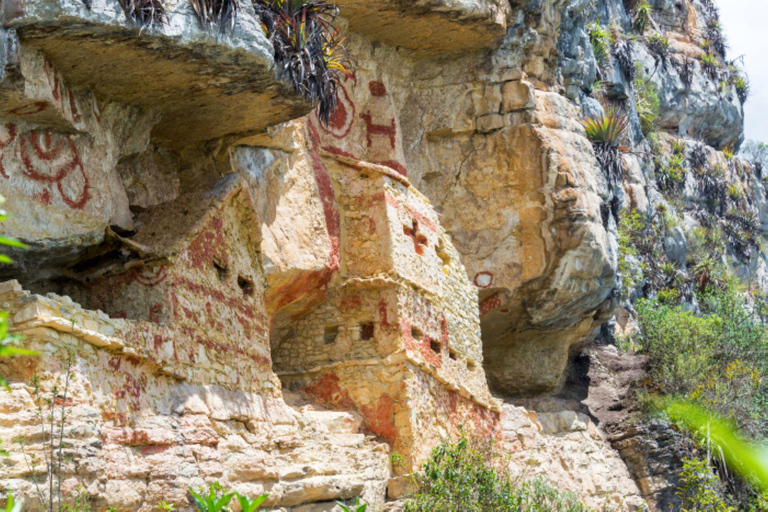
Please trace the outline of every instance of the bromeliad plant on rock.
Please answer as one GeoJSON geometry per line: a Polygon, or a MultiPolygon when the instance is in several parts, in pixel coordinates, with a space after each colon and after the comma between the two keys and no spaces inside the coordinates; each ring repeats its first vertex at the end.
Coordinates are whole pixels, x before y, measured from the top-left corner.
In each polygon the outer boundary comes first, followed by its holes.
{"type": "Polygon", "coordinates": [[[143,29],[151,29],[157,24],[163,24],[166,20],[166,14],[165,9],[161,0],[119,0],[119,2],[129,20],[143,29]]]}
{"type": "Polygon", "coordinates": [[[198,18],[205,29],[211,31],[217,30],[221,33],[234,29],[238,11],[238,4],[237,0],[191,0],[191,4],[198,18]]]}
{"type": "Polygon", "coordinates": [[[624,113],[612,106],[605,105],[603,113],[582,119],[582,123],[587,135],[593,146],[597,160],[603,170],[612,178],[617,178],[621,171],[621,153],[629,151],[622,144],[628,123],[628,118],[624,113]]]}
{"type": "Polygon", "coordinates": [[[274,47],[278,73],[284,78],[290,78],[295,90],[318,106],[318,116],[322,124],[327,125],[337,106],[337,93],[342,74],[350,76],[348,59],[342,45],[343,41],[333,24],[338,12],[335,4],[320,0],[253,0],[256,11],[260,17],[264,28],[274,47]]]}

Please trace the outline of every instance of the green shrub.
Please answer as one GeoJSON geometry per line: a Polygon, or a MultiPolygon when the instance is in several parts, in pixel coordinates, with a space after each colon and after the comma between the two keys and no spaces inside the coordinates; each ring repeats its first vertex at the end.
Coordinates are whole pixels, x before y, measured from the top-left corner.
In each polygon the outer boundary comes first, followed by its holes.
{"type": "Polygon", "coordinates": [[[354,507],[356,508],[351,508],[344,503],[339,501],[336,502],[338,506],[342,509],[342,512],[366,512],[368,505],[361,503],[359,498],[357,498],[354,507]]]}
{"type": "Polygon", "coordinates": [[[655,388],[669,394],[692,394],[696,389],[702,376],[713,371],[711,366],[718,329],[719,319],[707,316],[699,317],[693,313],[682,308],[665,305],[657,299],[640,301],[637,308],[643,330],[643,347],[649,358],[649,375],[655,388]]]}
{"type": "Polygon", "coordinates": [[[242,512],[257,512],[258,507],[262,505],[268,498],[270,494],[264,494],[257,497],[258,498],[251,499],[236,492],[236,498],[242,512]]]}
{"type": "Polygon", "coordinates": [[[674,156],[679,157],[685,157],[686,145],[685,139],[677,139],[670,141],[670,145],[674,156]]]}
{"type": "Polygon", "coordinates": [[[724,492],[724,485],[717,476],[713,473],[711,465],[706,461],[686,458],[680,476],[680,481],[676,493],[682,500],[680,512],[735,512],[736,509],[726,504],[723,498],[724,492]]]}
{"type": "Polygon", "coordinates": [[[635,102],[643,133],[647,136],[655,131],[658,117],[660,112],[660,101],[657,90],[657,86],[647,76],[641,63],[637,61],[635,76],[633,83],[635,102]]]}
{"type": "Polygon", "coordinates": [[[648,27],[651,23],[651,17],[653,10],[653,8],[648,0],[641,0],[636,3],[634,11],[633,25],[638,32],[642,34],[648,27]]]}
{"type": "Polygon", "coordinates": [[[660,165],[657,170],[657,183],[660,189],[665,192],[672,192],[678,189],[684,181],[687,170],[685,166],[687,162],[684,155],[676,154],[666,159],[666,164],[660,165]]]}
{"type": "Polygon", "coordinates": [[[669,59],[670,47],[670,42],[668,38],[662,34],[657,33],[647,37],[647,45],[656,62],[657,66],[660,62],[665,67],[669,59]]]}
{"type": "Polygon", "coordinates": [[[643,274],[642,263],[639,267],[635,262],[639,259],[639,252],[636,246],[640,239],[641,235],[646,228],[644,220],[641,214],[635,210],[621,210],[619,217],[618,229],[619,251],[619,276],[621,277],[622,291],[622,298],[627,299],[630,292],[642,278],[643,274]]]}
{"type": "Polygon", "coordinates": [[[227,506],[236,493],[223,493],[220,484],[216,483],[206,490],[202,488],[197,492],[190,488],[189,491],[192,495],[196,505],[201,512],[220,512],[225,511],[227,506]]]}
{"type": "MultiPolygon", "coordinates": [[[[737,427],[732,419],[727,419],[696,403],[674,399],[664,399],[656,404],[671,422],[688,433],[704,447],[709,457],[717,460],[719,479],[712,472],[712,466],[700,461],[687,461],[677,493],[683,500],[683,510],[730,510],[720,497],[721,479],[728,485],[728,490],[737,490],[738,509],[753,512],[765,512],[768,489],[768,463],[763,446],[750,440],[737,427]]],[[[728,497],[734,497],[730,492],[728,497]]]]}
{"type": "Polygon", "coordinates": [[[196,491],[190,487],[188,489],[199,511],[204,512],[229,512],[232,510],[228,506],[233,498],[237,500],[242,512],[255,512],[261,504],[265,502],[269,496],[267,493],[254,499],[250,499],[238,493],[227,490],[218,482],[214,482],[207,488],[201,487],[196,491]]]}
{"type": "Polygon", "coordinates": [[[434,449],[430,458],[425,464],[421,492],[405,503],[405,512],[546,512],[584,512],[588,510],[573,494],[561,492],[543,480],[535,480],[521,483],[513,481],[507,472],[505,461],[499,459],[492,444],[463,437],[454,443],[444,443],[434,449]]]}
{"type": "Polygon", "coordinates": [[[611,62],[611,43],[612,35],[610,30],[596,21],[587,26],[591,45],[595,58],[602,71],[609,66],[611,62]]]}
{"type": "MultiPolygon", "coordinates": [[[[702,312],[698,315],[681,307],[664,304],[658,298],[639,302],[637,308],[643,333],[642,347],[648,356],[648,373],[651,390],[698,401],[715,411],[736,418],[742,428],[753,435],[765,435],[768,431],[768,333],[761,319],[750,305],[735,278],[725,277],[707,279],[712,283],[723,283],[722,289],[712,286],[697,294],[702,312]]],[[[724,271],[710,268],[709,273],[724,271]]]]}
{"type": "Polygon", "coordinates": [[[710,78],[712,80],[717,80],[719,73],[720,62],[718,58],[713,52],[709,51],[700,55],[700,59],[703,69],[710,78]]]}

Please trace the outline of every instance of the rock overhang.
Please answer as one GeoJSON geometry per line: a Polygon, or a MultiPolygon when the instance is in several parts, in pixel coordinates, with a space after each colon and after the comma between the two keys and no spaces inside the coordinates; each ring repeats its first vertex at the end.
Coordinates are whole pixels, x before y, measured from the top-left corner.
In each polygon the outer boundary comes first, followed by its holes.
{"type": "Polygon", "coordinates": [[[506,32],[507,20],[511,10],[508,2],[493,0],[440,0],[429,2],[423,0],[411,1],[378,0],[374,2],[359,0],[346,0],[340,3],[342,16],[348,20],[350,30],[363,34],[394,47],[400,47],[430,55],[495,48],[506,32]]]}
{"type": "Polygon", "coordinates": [[[166,21],[151,28],[139,28],[125,16],[117,0],[95,0],[89,8],[77,0],[36,0],[22,3],[10,0],[4,3],[4,27],[15,32],[21,45],[42,51],[73,87],[88,87],[101,101],[113,101],[160,113],[160,119],[151,132],[153,141],[177,147],[237,134],[259,132],[272,125],[302,116],[310,111],[312,105],[275,74],[273,51],[250,4],[241,0],[235,27],[226,33],[209,32],[202,27],[189,2],[166,2],[166,21]]]}

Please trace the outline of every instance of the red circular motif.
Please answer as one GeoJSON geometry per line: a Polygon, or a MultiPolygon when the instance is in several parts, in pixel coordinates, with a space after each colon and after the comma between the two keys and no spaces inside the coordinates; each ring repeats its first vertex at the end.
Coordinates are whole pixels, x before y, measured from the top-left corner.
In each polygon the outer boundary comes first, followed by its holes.
{"type": "Polygon", "coordinates": [[[68,136],[57,135],[55,138],[49,131],[44,131],[42,141],[38,132],[33,131],[26,135],[19,137],[18,149],[22,165],[22,173],[33,181],[51,184],[55,184],[64,203],[74,209],[82,209],[91,198],[89,181],[81,161],[77,148],[68,136]],[[73,172],[79,172],[82,177],[82,189],[75,199],[68,197],[64,188],[63,181],[73,172]],[[53,161],[61,157],[64,161],[57,166],[53,161]]]}
{"type": "Polygon", "coordinates": [[[473,281],[475,285],[479,288],[484,289],[489,288],[493,283],[494,278],[492,273],[485,271],[483,271],[476,274],[473,281]]]}
{"type": "Polygon", "coordinates": [[[355,106],[349,97],[345,87],[339,83],[339,88],[338,101],[336,110],[332,116],[327,127],[320,123],[319,124],[322,130],[330,134],[336,138],[340,139],[346,136],[350,131],[355,115],[355,106]]]}

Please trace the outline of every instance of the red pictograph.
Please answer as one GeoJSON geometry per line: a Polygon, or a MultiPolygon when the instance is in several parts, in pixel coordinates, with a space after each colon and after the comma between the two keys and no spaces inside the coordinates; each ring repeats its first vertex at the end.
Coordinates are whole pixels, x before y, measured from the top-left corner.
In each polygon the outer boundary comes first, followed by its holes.
{"type": "MultiPolygon", "coordinates": [[[[388,143],[388,149],[393,151],[389,154],[393,156],[396,148],[397,130],[396,119],[390,115],[383,118],[387,120],[383,125],[374,119],[384,112],[390,112],[391,106],[382,105],[380,98],[387,96],[387,89],[383,82],[375,80],[368,82],[368,91],[372,100],[371,106],[374,110],[368,110],[357,117],[355,105],[351,98],[348,87],[352,87],[355,92],[358,78],[354,77],[354,82],[339,86],[338,106],[328,126],[320,125],[320,129],[338,139],[347,139],[352,131],[355,136],[364,135],[366,148],[372,148],[374,141],[374,137],[384,137],[388,143]],[[363,123],[355,123],[356,119],[362,119],[363,123]]],[[[329,152],[360,160],[365,160],[371,156],[357,154],[349,151],[349,147],[343,149],[325,141],[323,149],[329,152]]],[[[383,155],[377,155],[372,162],[389,167],[403,176],[407,176],[406,167],[394,159],[381,160],[383,155]]],[[[357,147],[358,143],[353,140],[349,142],[357,147]]],[[[375,152],[379,152],[383,148],[377,148],[375,152]]]]}
{"type": "Polygon", "coordinates": [[[89,180],[86,174],[77,148],[68,135],[54,134],[47,130],[43,132],[33,131],[18,137],[18,151],[21,162],[23,175],[34,181],[50,185],[55,185],[58,192],[65,204],[74,209],[83,209],[91,197],[89,180]],[[69,195],[67,189],[77,190],[73,198],[69,195]]]}
{"type": "Polygon", "coordinates": [[[380,81],[370,81],[368,85],[371,95],[375,97],[382,97],[386,95],[387,91],[385,85],[380,81]]]}
{"type": "Polygon", "coordinates": [[[12,123],[4,126],[0,126],[0,175],[8,180],[9,176],[5,170],[3,158],[6,148],[12,144],[15,140],[17,135],[16,127],[12,123]]]}
{"type": "Polygon", "coordinates": [[[46,77],[52,93],[53,99],[57,106],[65,117],[68,117],[71,122],[78,124],[83,122],[78,108],[76,99],[73,93],[60,78],[56,69],[49,59],[45,57],[44,62],[44,69],[46,73],[46,77]]]}
{"type": "Polygon", "coordinates": [[[367,146],[371,148],[372,142],[371,135],[383,135],[388,137],[391,149],[395,149],[396,137],[396,125],[395,118],[391,119],[390,123],[385,125],[381,124],[377,124],[372,121],[372,117],[370,113],[365,113],[360,116],[365,121],[366,129],[366,138],[367,146]]]}
{"type": "Polygon", "coordinates": [[[479,305],[479,312],[480,318],[482,318],[495,309],[501,307],[501,297],[499,293],[495,293],[481,301],[479,305]]]}
{"type": "Polygon", "coordinates": [[[138,268],[134,269],[133,276],[136,281],[140,284],[147,287],[154,287],[165,281],[168,277],[168,268],[164,264],[159,266],[138,268]]]}
{"type": "Polygon", "coordinates": [[[337,98],[337,107],[327,127],[320,123],[321,129],[338,139],[344,138],[349,132],[355,119],[355,106],[350,98],[348,93],[343,85],[339,83],[337,98]]]}
{"type": "Polygon", "coordinates": [[[22,106],[9,111],[10,114],[22,116],[36,114],[43,111],[47,108],[48,104],[43,101],[40,101],[22,106]]]}
{"type": "Polygon", "coordinates": [[[424,235],[419,232],[419,224],[417,220],[413,220],[412,227],[406,226],[403,227],[404,234],[411,238],[413,242],[415,252],[419,255],[424,255],[424,248],[429,240],[424,235]]]}

